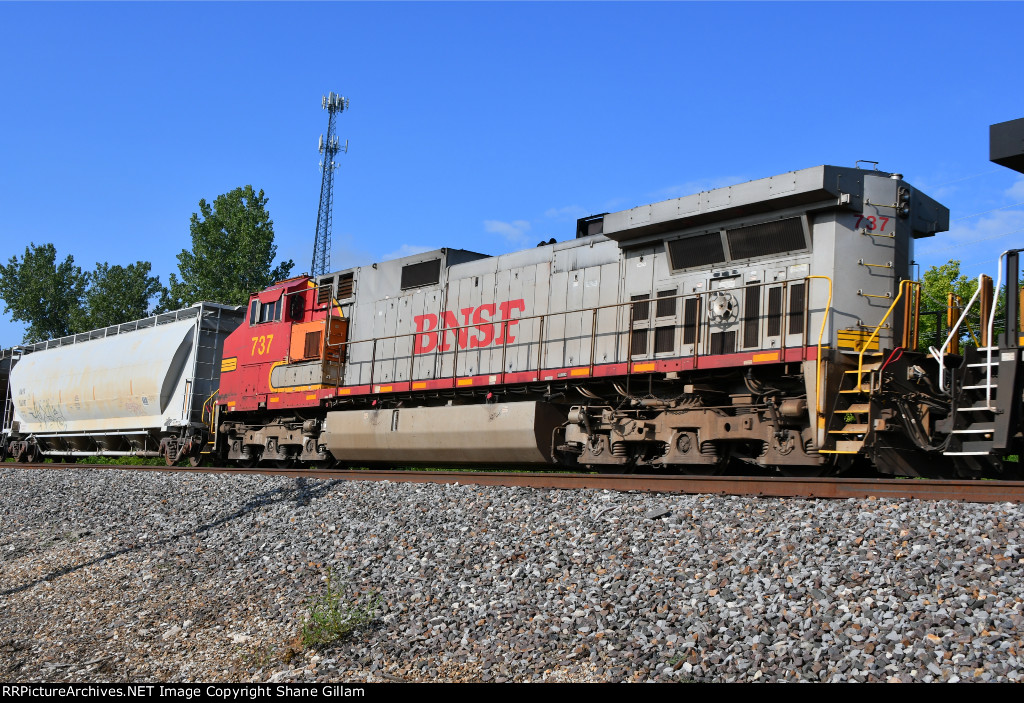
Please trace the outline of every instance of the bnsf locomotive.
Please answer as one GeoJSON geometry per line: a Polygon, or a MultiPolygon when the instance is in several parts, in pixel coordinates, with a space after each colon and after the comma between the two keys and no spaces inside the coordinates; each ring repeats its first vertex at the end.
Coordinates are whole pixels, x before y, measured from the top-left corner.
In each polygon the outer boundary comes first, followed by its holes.
{"type": "MultiPolygon", "coordinates": [[[[1020,345],[1015,292],[1001,339],[992,339],[991,291],[978,295],[987,326],[980,348],[958,352],[959,328],[929,353],[918,352],[919,288],[912,277],[913,241],[947,230],[949,211],[892,172],[821,166],[578,221],[576,237],[497,257],[447,248],[322,276],[290,278],[252,295],[245,309],[204,303],[184,311],[9,352],[10,394],[3,448],[19,457],[131,454],[219,462],[321,465],[496,465],[706,473],[757,467],[787,475],[829,474],[861,466],[896,475],[1000,476],[1010,471],[1004,457],[1020,452],[1020,345]]],[[[1016,292],[1016,253],[1006,263],[1016,292]]]]}

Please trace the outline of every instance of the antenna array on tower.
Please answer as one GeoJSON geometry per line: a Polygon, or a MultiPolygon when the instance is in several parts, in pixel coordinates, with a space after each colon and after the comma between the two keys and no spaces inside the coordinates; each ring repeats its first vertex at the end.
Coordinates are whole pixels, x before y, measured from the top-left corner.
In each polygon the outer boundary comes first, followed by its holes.
{"type": "Polygon", "coordinates": [[[333,92],[322,97],[322,108],[329,112],[328,128],[326,139],[321,134],[319,142],[319,151],[324,157],[320,163],[322,174],[322,180],[314,248],[311,269],[311,275],[315,277],[327,273],[330,269],[331,227],[333,200],[333,174],[337,166],[333,159],[339,152],[348,153],[348,140],[341,146],[335,132],[336,115],[347,109],[349,104],[348,99],[333,92]]]}

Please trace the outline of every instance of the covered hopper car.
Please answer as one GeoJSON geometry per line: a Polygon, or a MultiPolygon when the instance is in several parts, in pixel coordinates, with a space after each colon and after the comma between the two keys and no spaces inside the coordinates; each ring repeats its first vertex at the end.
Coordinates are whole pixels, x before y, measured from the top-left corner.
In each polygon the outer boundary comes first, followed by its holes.
{"type": "MultiPolygon", "coordinates": [[[[1020,450],[1020,349],[1016,306],[1008,310],[1004,335],[994,340],[989,303],[981,348],[954,354],[957,329],[931,353],[917,351],[920,292],[912,271],[914,240],[947,230],[949,211],[892,172],[821,166],[577,221],[576,237],[497,257],[446,248],[321,276],[289,278],[253,295],[218,352],[219,389],[189,433],[163,434],[158,451],[170,460],[208,456],[218,462],[324,465],[495,465],[705,473],[742,469],[797,475],[829,474],[860,467],[909,476],[1005,476],[1017,465],[1004,460],[1020,450]]],[[[8,451],[42,455],[74,453],[74,442],[23,414],[16,397],[5,440],[8,451]]],[[[132,451],[152,451],[153,433],[145,446],[126,440],[132,451]]],[[[1003,263],[1016,272],[1016,252],[1003,263]]],[[[57,407],[67,405],[58,383],[57,407]]],[[[30,393],[29,381],[12,390],[30,393]]]]}

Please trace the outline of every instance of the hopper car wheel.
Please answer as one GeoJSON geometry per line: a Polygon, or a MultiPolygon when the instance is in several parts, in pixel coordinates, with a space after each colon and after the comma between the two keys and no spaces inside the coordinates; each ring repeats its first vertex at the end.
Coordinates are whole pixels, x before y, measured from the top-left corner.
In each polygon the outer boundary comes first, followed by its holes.
{"type": "Polygon", "coordinates": [[[208,442],[203,442],[196,445],[188,456],[189,465],[193,467],[198,467],[202,461],[202,451],[208,446],[208,442]]]}

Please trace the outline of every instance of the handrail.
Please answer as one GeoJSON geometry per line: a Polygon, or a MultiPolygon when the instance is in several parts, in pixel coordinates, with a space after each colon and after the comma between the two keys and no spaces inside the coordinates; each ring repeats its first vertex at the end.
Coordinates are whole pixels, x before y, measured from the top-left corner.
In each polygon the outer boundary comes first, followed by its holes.
{"type": "MultiPolygon", "coordinates": [[[[822,392],[821,385],[822,381],[820,372],[821,360],[821,344],[831,307],[833,288],[833,283],[830,277],[822,275],[810,275],[805,278],[810,279],[814,278],[827,280],[829,287],[828,301],[818,338],[816,360],[816,375],[815,379],[817,391],[816,406],[816,412],[821,415],[824,411],[822,404],[822,392]]],[[[807,300],[810,301],[809,288],[809,283],[808,288],[807,300]]]]}
{"type": "MultiPolygon", "coordinates": [[[[936,350],[934,346],[929,346],[929,353],[938,361],[939,369],[939,389],[945,392],[944,369],[944,359],[946,351],[955,335],[957,335],[960,327],[967,315],[971,307],[979,296],[982,289],[982,280],[985,274],[980,274],[978,278],[978,285],[975,292],[972,296],[967,305],[963,307],[963,312],[955,325],[950,328],[949,334],[945,342],[940,349],[936,350]]],[[[995,309],[993,305],[993,314],[995,309]]]]}
{"type": "Polygon", "coordinates": [[[870,336],[862,345],[858,357],[858,372],[857,389],[860,390],[863,383],[863,359],[864,353],[868,347],[875,338],[884,324],[895,308],[904,294],[904,287],[911,291],[914,286],[920,287],[920,283],[907,279],[899,282],[898,294],[888,309],[885,315],[875,328],[870,336]]]}
{"type": "MultiPolygon", "coordinates": [[[[503,342],[502,347],[502,368],[498,373],[505,375],[504,360],[509,325],[538,320],[543,324],[546,318],[557,315],[568,315],[592,313],[594,320],[600,310],[619,309],[628,306],[632,316],[633,305],[648,303],[654,310],[659,301],[694,299],[699,301],[717,291],[708,290],[697,293],[683,293],[672,296],[659,297],[655,295],[642,300],[632,300],[591,307],[570,310],[546,312],[530,316],[453,326],[440,326],[436,329],[401,333],[392,335],[356,340],[346,340],[332,345],[325,334],[324,347],[339,348],[362,344],[373,343],[375,352],[379,342],[407,338],[413,338],[413,345],[417,336],[428,334],[438,334],[438,342],[434,355],[435,359],[447,351],[440,351],[440,343],[443,335],[455,333],[453,354],[454,358],[451,377],[458,378],[457,357],[459,331],[492,325],[501,329],[503,342]]],[[[817,349],[818,363],[820,365],[822,341],[831,307],[832,295],[832,282],[829,277],[815,275],[789,281],[760,283],[758,287],[765,288],[775,285],[785,286],[795,282],[806,282],[808,286],[807,300],[809,304],[809,279],[821,278],[829,281],[829,299],[819,336],[817,349]]],[[[581,355],[582,366],[588,366],[592,370],[596,346],[596,333],[593,328],[588,336],[591,338],[590,358],[586,360],[581,355]]],[[[627,345],[631,347],[633,327],[631,323],[625,331],[617,328],[608,332],[615,335],[627,334],[627,345]]],[[[534,368],[539,371],[542,367],[543,342],[539,340],[532,340],[526,343],[538,345],[538,362],[534,368]]],[[[710,338],[702,338],[699,333],[693,344],[695,358],[700,355],[696,348],[702,344],[706,347],[710,338]]],[[[782,349],[786,348],[786,339],[789,335],[785,322],[781,322],[780,332],[783,342],[782,349]]],[[[784,302],[779,314],[784,320],[791,314],[784,302]]],[[[410,383],[414,380],[412,372],[415,354],[410,351],[410,383]]],[[[374,385],[373,373],[376,360],[376,353],[371,360],[371,373],[370,386],[374,385]]],[[[633,362],[631,348],[626,359],[628,374],[633,362]]],[[[345,363],[367,363],[366,361],[352,362],[350,353],[345,363]]],[[[696,323],[698,330],[702,325],[699,313],[696,323]]],[[[801,335],[806,342],[807,333],[806,326],[801,335]]],[[[333,315],[333,305],[328,312],[328,321],[333,315]]],[[[340,387],[343,380],[339,377],[335,387],[340,387]]],[[[809,310],[804,310],[805,319],[809,319],[809,310]]],[[[673,326],[682,328],[683,324],[673,326]]],[[[766,317],[758,313],[759,318],[766,317]]],[[[479,351],[487,351],[484,347],[479,351]]],[[[442,324],[442,318],[437,321],[442,324]]],[[[743,290],[739,288],[730,290],[743,290]]],[[[657,320],[655,316],[651,320],[657,320]]]]}
{"type": "MultiPolygon", "coordinates": [[[[1007,250],[1000,255],[999,259],[996,286],[992,289],[994,294],[989,317],[986,341],[987,341],[986,348],[987,359],[986,370],[987,374],[986,387],[986,407],[993,408],[991,395],[992,389],[992,353],[996,346],[996,342],[993,336],[994,325],[994,321],[998,304],[998,296],[1001,285],[1002,274],[1004,269],[1003,260],[1011,251],[1007,250]]],[[[1014,294],[1007,290],[1007,295],[1014,294]]]]}
{"type": "Polygon", "coordinates": [[[212,411],[213,406],[209,405],[211,409],[209,413],[210,418],[210,422],[207,424],[207,407],[210,402],[219,392],[219,388],[216,388],[204,401],[201,411],[201,420],[212,432],[213,410],[212,411]]]}

